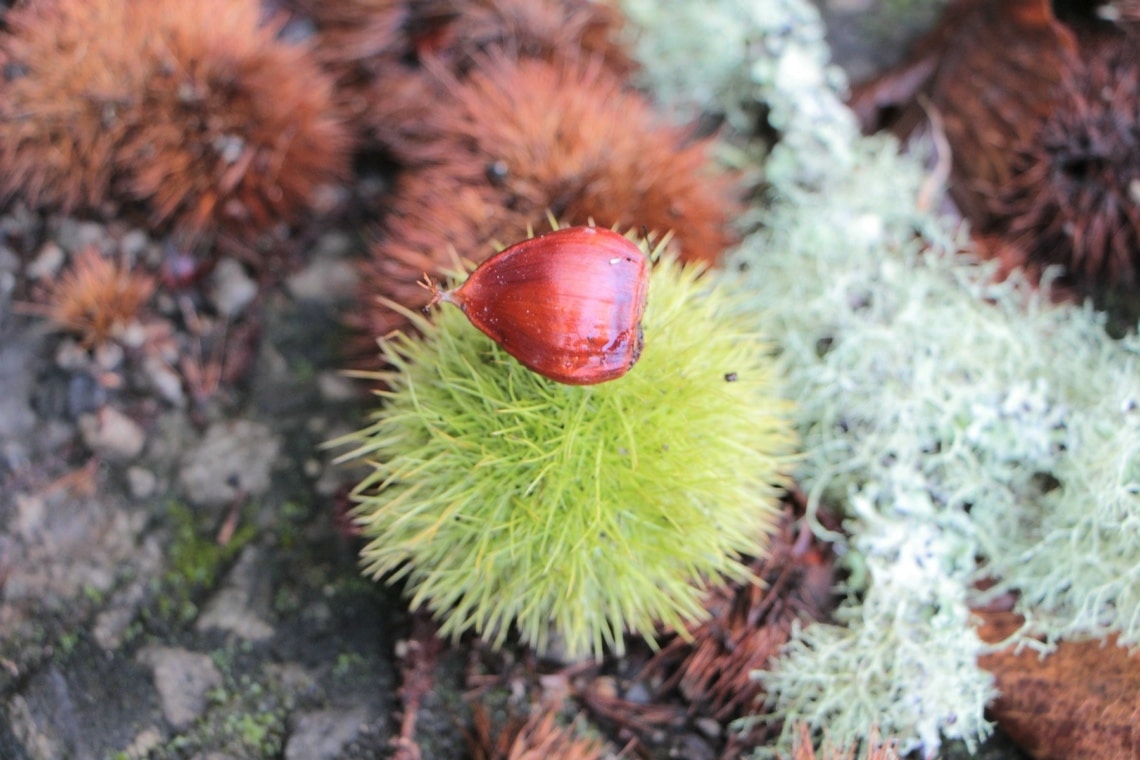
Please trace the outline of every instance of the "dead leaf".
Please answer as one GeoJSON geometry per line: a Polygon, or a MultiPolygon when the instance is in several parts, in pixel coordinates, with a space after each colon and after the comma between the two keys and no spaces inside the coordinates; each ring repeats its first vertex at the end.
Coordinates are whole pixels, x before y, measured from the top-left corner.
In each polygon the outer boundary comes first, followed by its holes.
{"type": "MultiPolygon", "coordinates": [[[[994,673],[1001,696],[990,707],[991,718],[1035,760],[1134,760],[1140,757],[1140,653],[1131,654],[1111,638],[1105,642],[1060,642],[1055,652],[1042,658],[1036,651],[1005,651],[980,658],[980,666],[994,673]]],[[[993,644],[1012,634],[1022,623],[1012,612],[980,613],[985,621],[978,632],[985,641],[993,644]]]]}

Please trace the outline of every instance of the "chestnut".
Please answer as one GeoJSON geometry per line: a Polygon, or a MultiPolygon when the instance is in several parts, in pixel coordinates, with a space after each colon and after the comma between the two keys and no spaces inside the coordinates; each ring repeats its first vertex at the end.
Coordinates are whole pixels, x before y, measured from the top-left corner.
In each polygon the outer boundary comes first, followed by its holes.
{"type": "Polygon", "coordinates": [[[647,299],[649,268],[648,259],[637,244],[615,231],[589,226],[558,229],[512,245],[485,261],[457,288],[443,292],[428,278],[424,284],[433,292],[432,304],[442,301],[457,305],[472,323],[527,368],[557,382],[574,385],[591,385],[619,378],[631,368],[640,356],[644,339],[640,325],[647,299]]]}

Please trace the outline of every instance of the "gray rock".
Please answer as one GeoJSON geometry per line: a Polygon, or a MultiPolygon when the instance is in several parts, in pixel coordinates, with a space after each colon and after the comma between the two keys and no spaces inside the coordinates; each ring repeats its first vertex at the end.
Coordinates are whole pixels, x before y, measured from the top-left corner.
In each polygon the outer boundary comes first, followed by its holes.
{"type": "Polygon", "coordinates": [[[132,261],[137,261],[145,251],[150,242],[148,235],[144,230],[135,228],[127,231],[122,236],[119,241],[119,249],[121,253],[132,261]]]}
{"type": "Polygon", "coordinates": [[[366,385],[337,371],[327,370],[319,373],[317,377],[317,384],[322,400],[329,403],[341,403],[359,400],[365,397],[366,385]]]}
{"type": "Polygon", "coordinates": [[[15,289],[16,283],[16,276],[11,272],[0,270],[0,316],[2,316],[11,299],[11,295],[15,289]]]}
{"type": "Polygon", "coordinates": [[[231,258],[225,258],[218,262],[211,276],[211,298],[219,314],[228,319],[232,319],[241,314],[257,295],[258,291],[257,283],[247,275],[241,263],[231,258]]]}
{"type": "Polygon", "coordinates": [[[179,476],[181,486],[190,502],[199,507],[217,507],[227,504],[235,498],[240,490],[248,495],[257,495],[266,491],[270,484],[270,472],[281,447],[281,440],[266,425],[246,420],[228,420],[215,423],[210,427],[202,441],[185,456],[179,476]]]}
{"type": "Polygon", "coordinates": [[[130,418],[112,407],[104,407],[95,413],[80,415],[78,421],[81,434],[84,442],[90,450],[99,456],[114,462],[128,462],[137,458],[145,446],[146,436],[142,428],[130,418]]]}
{"type": "Polygon", "coordinates": [[[121,366],[125,358],[125,352],[122,346],[115,342],[106,342],[94,348],[93,357],[97,366],[103,370],[108,371],[113,371],[121,366]]]}
{"type": "Polygon", "coordinates": [[[43,495],[28,493],[17,493],[14,497],[15,510],[9,524],[9,528],[13,535],[28,541],[40,538],[48,513],[43,495]]]}
{"type": "Polygon", "coordinates": [[[143,360],[141,368],[142,375],[153,390],[163,399],[176,408],[183,408],[186,404],[186,397],[183,389],[181,377],[160,357],[155,355],[148,355],[143,360]]]}
{"type": "Polygon", "coordinates": [[[363,707],[344,711],[334,710],[326,710],[303,713],[294,716],[291,734],[285,749],[285,760],[333,760],[339,756],[344,747],[359,734],[367,718],[367,714],[363,707]]]}
{"type": "Polygon", "coordinates": [[[157,484],[157,476],[150,470],[142,467],[135,466],[128,468],[126,475],[130,494],[136,500],[145,500],[154,494],[157,484]]]}
{"type": "Polygon", "coordinates": [[[61,222],[55,238],[62,247],[70,253],[74,254],[90,246],[97,246],[103,253],[112,250],[112,245],[108,235],[107,228],[102,224],[90,221],[80,221],[72,217],[65,217],[61,222]]]}
{"type": "Polygon", "coordinates": [[[130,557],[136,571],[133,577],[112,594],[103,609],[96,615],[92,629],[92,635],[98,645],[106,652],[112,652],[122,646],[128,635],[131,626],[137,618],[141,607],[150,598],[152,579],[160,574],[165,567],[168,548],[154,535],[147,535],[130,557]]]}
{"type": "Polygon", "coordinates": [[[164,742],[166,736],[155,726],[147,726],[137,733],[132,741],[123,751],[127,758],[145,758],[150,756],[151,752],[164,742]]]}
{"type": "Polygon", "coordinates": [[[196,628],[201,631],[218,630],[232,634],[249,641],[260,641],[270,638],[274,632],[274,628],[256,613],[257,608],[267,609],[269,590],[266,577],[262,570],[262,554],[252,545],[245,549],[218,592],[208,601],[204,610],[196,623],[196,628]]]}
{"type": "Polygon", "coordinates": [[[123,642],[124,638],[123,634],[133,621],[136,614],[136,609],[132,607],[116,607],[101,612],[96,616],[92,630],[92,635],[98,645],[106,652],[111,652],[119,647],[123,642]]]}
{"type": "Polygon", "coordinates": [[[151,550],[141,551],[140,534],[150,519],[144,510],[127,508],[118,498],[101,493],[92,494],[62,488],[46,492],[0,494],[0,498],[11,498],[13,507],[5,531],[0,532],[0,553],[6,569],[4,592],[0,599],[0,641],[23,634],[43,635],[40,621],[47,615],[79,628],[90,613],[90,598],[111,591],[125,566],[137,573],[141,584],[149,581],[161,566],[151,550]]]}
{"type": "Polygon", "coordinates": [[[21,696],[17,695],[9,701],[6,718],[10,729],[32,760],[52,760],[64,756],[62,742],[40,729],[26,700],[21,696]]]}
{"type": "Polygon", "coordinates": [[[208,705],[207,692],[222,685],[222,676],[209,656],[180,648],[158,647],[147,647],[136,656],[139,661],[151,668],[163,715],[172,726],[179,729],[187,727],[203,715],[208,705]]]}
{"type": "Polygon", "coordinates": [[[0,241],[0,272],[13,273],[19,272],[20,264],[20,259],[13,249],[0,241]]]}
{"type": "Polygon", "coordinates": [[[20,260],[12,249],[0,242],[0,320],[4,315],[12,294],[15,289],[17,282],[16,274],[20,267],[20,260]]]}
{"type": "Polygon", "coordinates": [[[63,248],[53,241],[48,241],[41,248],[33,260],[27,265],[25,273],[29,280],[53,279],[62,267],[66,258],[63,248]]]}
{"type": "Polygon", "coordinates": [[[12,450],[23,448],[24,440],[35,426],[36,416],[30,403],[35,383],[34,372],[29,371],[30,358],[37,345],[29,335],[15,336],[5,333],[0,338],[0,386],[3,390],[0,394],[0,441],[16,444],[12,450]]]}
{"type": "Polygon", "coordinates": [[[60,342],[55,355],[55,363],[59,368],[74,372],[83,371],[91,366],[91,357],[87,350],[76,340],[72,338],[65,338],[60,342]]]}
{"type": "Polygon", "coordinates": [[[316,259],[304,269],[289,277],[286,283],[287,290],[295,299],[326,303],[348,299],[354,295],[359,279],[356,268],[349,261],[336,259],[316,259]]]}

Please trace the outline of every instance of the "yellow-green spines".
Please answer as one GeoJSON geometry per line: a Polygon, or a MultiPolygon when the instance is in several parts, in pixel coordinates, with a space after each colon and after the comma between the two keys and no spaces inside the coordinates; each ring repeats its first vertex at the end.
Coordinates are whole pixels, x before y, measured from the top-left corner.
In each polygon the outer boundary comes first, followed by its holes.
{"type": "Polygon", "coordinates": [[[439,312],[434,323],[419,318],[420,337],[399,336],[381,345],[392,370],[377,376],[387,387],[368,427],[342,440],[357,447],[344,458],[368,458],[374,470],[356,487],[356,518],[369,542],[362,553],[366,574],[405,581],[413,606],[427,606],[452,636],[471,629],[501,644],[513,623],[524,641],[542,651],[556,634],[570,655],[621,649],[623,631],[651,637],[658,624],[675,627],[704,614],[700,598],[706,585],[748,576],[740,557],[762,553],[794,442],[783,404],[774,395],[767,347],[733,311],[732,299],[713,274],[685,268],[665,256],[654,269],[645,319],[645,348],[638,365],[623,378],[596,386],[576,387],[554,383],[524,368],[468,323],[456,309],[439,312]]]}

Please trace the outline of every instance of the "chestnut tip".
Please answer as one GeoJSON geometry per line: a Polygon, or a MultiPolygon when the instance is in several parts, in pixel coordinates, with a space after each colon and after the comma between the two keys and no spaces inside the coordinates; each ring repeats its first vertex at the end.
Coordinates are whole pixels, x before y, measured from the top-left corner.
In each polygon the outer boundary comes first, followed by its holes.
{"type": "Polygon", "coordinates": [[[450,291],[442,291],[437,283],[430,275],[425,272],[422,280],[416,282],[419,286],[429,291],[431,295],[431,299],[422,309],[427,312],[442,301],[450,301],[450,291]]]}

